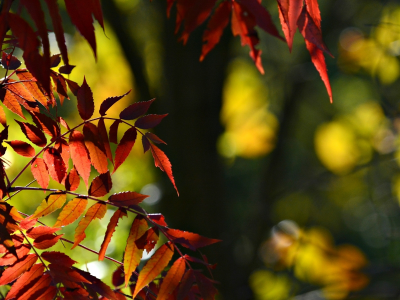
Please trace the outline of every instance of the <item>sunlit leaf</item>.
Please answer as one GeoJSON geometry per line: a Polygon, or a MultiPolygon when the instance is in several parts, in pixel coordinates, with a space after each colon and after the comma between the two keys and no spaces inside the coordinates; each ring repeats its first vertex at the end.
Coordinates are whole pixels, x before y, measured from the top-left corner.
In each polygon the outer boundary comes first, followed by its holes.
{"type": "Polygon", "coordinates": [[[43,155],[43,159],[46,164],[47,167],[50,175],[53,179],[59,183],[61,183],[64,178],[66,175],[66,166],[61,155],[55,148],[51,147],[49,147],[44,151],[43,155]]]}
{"type": "Polygon", "coordinates": [[[174,187],[178,194],[179,196],[179,193],[177,187],[176,187],[174,178],[172,172],[172,167],[170,162],[164,152],[154,145],[151,145],[151,151],[154,159],[155,165],[155,166],[160,168],[160,169],[166,173],[174,187]]]}
{"type": "Polygon", "coordinates": [[[91,167],[90,159],[89,158],[86,147],[84,143],[84,138],[83,134],[75,130],[70,133],[69,143],[71,158],[77,171],[84,181],[87,187],[88,184],[88,179],[90,175],[91,167]]]}
{"type": "Polygon", "coordinates": [[[15,152],[22,156],[29,157],[34,157],[35,155],[35,151],[33,147],[29,144],[25,142],[17,140],[12,140],[14,141],[5,142],[8,144],[12,147],[15,152]]]}
{"type": "Polygon", "coordinates": [[[111,190],[112,186],[112,182],[111,177],[109,171],[107,173],[101,174],[95,178],[93,180],[90,186],[89,191],[89,195],[92,196],[97,197],[101,197],[107,194],[111,190]]]}
{"type": "Polygon", "coordinates": [[[185,267],[186,263],[184,258],[180,257],[180,258],[176,260],[169,270],[162,283],[160,289],[159,293],[157,297],[157,300],[168,300],[172,293],[176,288],[179,284],[185,271],[185,267]]]}
{"type": "Polygon", "coordinates": [[[114,173],[118,168],[125,160],[128,156],[134,146],[137,135],[137,133],[136,128],[132,127],[131,126],[124,134],[120,142],[117,147],[115,154],[115,164],[113,172],[114,173]]]}
{"type": "Polygon", "coordinates": [[[63,234],[55,236],[56,235],[49,234],[47,235],[43,235],[39,237],[34,240],[33,245],[35,248],[43,250],[51,247],[54,246],[63,235],[63,234]]]}
{"type": "Polygon", "coordinates": [[[108,201],[112,202],[114,204],[122,207],[123,206],[137,205],[140,203],[149,196],[134,192],[123,192],[115,194],[114,194],[109,197],[108,201]]]}
{"type": "Polygon", "coordinates": [[[18,278],[21,275],[31,268],[32,265],[37,261],[38,257],[36,254],[29,254],[22,258],[14,264],[6,269],[2,274],[0,278],[0,286],[11,282],[18,278]]]}
{"type": "Polygon", "coordinates": [[[34,239],[36,239],[42,236],[47,235],[51,235],[56,232],[60,230],[62,228],[56,228],[45,226],[36,226],[38,227],[34,227],[28,230],[27,229],[26,235],[31,238],[34,239]]]}
{"type": "Polygon", "coordinates": [[[88,201],[86,198],[81,197],[77,197],[72,200],[67,203],[67,204],[60,213],[58,217],[56,222],[53,227],[60,227],[65,226],[72,223],[79,218],[84,211],[87,205],[88,201]]]}
{"type": "Polygon", "coordinates": [[[40,218],[45,216],[49,214],[62,207],[66,200],[66,194],[61,192],[57,193],[50,194],[46,199],[44,199],[40,205],[36,210],[29,218],[31,219],[40,218]]]}

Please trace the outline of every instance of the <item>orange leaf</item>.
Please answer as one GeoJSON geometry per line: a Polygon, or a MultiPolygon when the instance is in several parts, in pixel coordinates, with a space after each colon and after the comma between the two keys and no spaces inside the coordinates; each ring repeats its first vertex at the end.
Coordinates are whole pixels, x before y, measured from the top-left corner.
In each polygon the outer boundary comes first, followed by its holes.
{"type": "Polygon", "coordinates": [[[27,236],[33,239],[36,239],[44,235],[51,235],[56,232],[62,229],[60,228],[54,228],[46,226],[38,226],[32,228],[27,231],[27,236]]]}
{"type": "Polygon", "coordinates": [[[34,157],[35,155],[35,151],[33,147],[29,144],[25,142],[17,140],[12,140],[14,141],[5,142],[8,144],[12,147],[15,152],[22,156],[27,157],[34,157]]]}
{"type": "Polygon", "coordinates": [[[185,261],[183,257],[179,257],[181,258],[177,259],[169,270],[162,283],[160,289],[159,293],[157,297],[157,300],[168,300],[172,293],[179,284],[184,274],[185,270],[185,261]]]}
{"type": "Polygon", "coordinates": [[[89,191],[89,195],[92,196],[97,197],[101,197],[105,195],[111,190],[112,186],[112,182],[111,177],[109,171],[106,172],[108,173],[101,174],[95,178],[93,180],[90,186],[89,191]]]}
{"type": "Polygon", "coordinates": [[[145,219],[138,215],[137,216],[132,224],[128,238],[125,250],[124,257],[124,264],[125,282],[125,286],[128,286],[129,280],[133,272],[139,264],[142,256],[143,250],[136,247],[135,241],[141,237],[146,231],[148,227],[148,225],[145,219]]]}
{"type": "Polygon", "coordinates": [[[75,191],[79,186],[80,182],[80,178],[75,168],[76,167],[73,167],[67,176],[67,177],[65,181],[65,186],[67,190],[71,191],[75,191]]]}
{"type": "Polygon", "coordinates": [[[63,235],[64,234],[55,236],[51,234],[46,234],[48,235],[43,235],[39,237],[34,240],[33,245],[35,248],[43,250],[51,247],[54,246],[63,235]]]}
{"type": "Polygon", "coordinates": [[[53,227],[60,227],[65,226],[72,223],[79,218],[84,211],[87,205],[88,201],[86,198],[81,197],[77,197],[67,203],[67,204],[60,213],[58,217],[56,222],[53,227]]]}
{"type": "Polygon", "coordinates": [[[44,152],[43,157],[44,161],[46,164],[49,171],[49,173],[53,179],[59,183],[61,183],[66,175],[66,166],[61,155],[58,150],[52,147],[48,147],[44,152]]]}
{"type": "Polygon", "coordinates": [[[55,145],[55,149],[59,152],[63,160],[67,170],[68,170],[70,154],[70,151],[68,143],[64,138],[62,138],[58,140],[55,145]]]}
{"type": "Polygon", "coordinates": [[[19,278],[17,280],[11,287],[10,291],[7,293],[6,300],[13,299],[19,299],[20,296],[26,292],[25,287],[30,286],[37,280],[43,276],[44,266],[43,264],[36,264],[32,266],[32,268],[27,272],[26,272],[19,278]]]}
{"type": "Polygon", "coordinates": [[[134,192],[122,192],[120,193],[114,194],[109,197],[108,201],[109,201],[118,206],[124,206],[137,205],[142,202],[145,198],[149,197],[149,196],[134,192]]]}
{"type": "Polygon", "coordinates": [[[115,154],[115,164],[113,172],[114,173],[118,168],[125,160],[128,156],[131,151],[133,146],[134,146],[137,135],[137,132],[135,127],[130,127],[124,134],[120,142],[117,147],[115,154]]]}
{"type": "Polygon", "coordinates": [[[155,166],[160,168],[160,169],[166,173],[177,192],[177,193],[179,197],[179,193],[177,187],[176,187],[174,178],[172,172],[172,167],[170,162],[164,152],[154,145],[151,145],[151,151],[154,159],[155,165],[155,166]]]}
{"type": "Polygon", "coordinates": [[[102,242],[101,248],[99,252],[99,261],[103,260],[106,253],[106,250],[111,240],[113,234],[120,218],[122,218],[127,215],[126,210],[122,208],[118,209],[118,211],[117,209],[111,218],[109,224],[108,224],[103,243],[102,242]]]}
{"type": "Polygon", "coordinates": [[[11,111],[16,114],[20,116],[21,118],[26,119],[23,114],[22,109],[17,99],[13,93],[3,88],[1,91],[1,97],[0,97],[4,105],[11,111]]]}
{"type": "Polygon", "coordinates": [[[92,92],[90,88],[87,84],[85,77],[84,78],[83,82],[81,86],[78,90],[77,96],[78,106],[78,110],[79,114],[83,120],[85,120],[90,119],[93,114],[94,110],[94,105],[93,96],[92,92]]]}
{"type": "Polygon", "coordinates": [[[21,259],[13,265],[9,267],[3,272],[1,277],[0,278],[0,286],[4,285],[13,281],[19,277],[20,275],[24,273],[31,268],[31,266],[35,263],[38,258],[39,257],[35,254],[29,254],[21,259]]]}
{"type": "Polygon", "coordinates": [[[24,81],[23,84],[25,87],[31,94],[34,98],[46,108],[48,108],[48,104],[49,100],[48,98],[40,87],[31,73],[30,73],[25,69],[17,69],[16,74],[21,81],[24,81]]]}
{"type": "Polygon", "coordinates": [[[31,162],[31,171],[34,177],[40,186],[45,189],[48,187],[49,182],[49,178],[47,166],[42,158],[37,158],[31,162]]]}
{"type": "Polygon", "coordinates": [[[78,226],[75,231],[74,240],[74,244],[72,247],[72,249],[76,247],[86,236],[85,231],[87,227],[88,227],[92,220],[97,219],[95,218],[101,219],[103,218],[107,210],[107,208],[105,204],[101,203],[95,203],[94,205],[89,208],[86,214],[83,219],[79,222],[78,226]]]}
{"type": "Polygon", "coordinates": [[[0,106],[0,122],[5,128],[7,125],[6,117],[3,107],[0,106]]]}
{"type": "Polygon", "coordinates": [[[89,157],[84,142],[84,138],[83,134],[75,130],[70,133],[69,143],[71,158],[77,171],[84,181],[87,187],[88,183],[88,179],[90,175],[91,165],[89,157]]]}
{"type": "Polygon", "coordinates": [[[59,193],[54,193],[49,195],[46,199],[44,199],[40,205],[36,210],[33,215],[30,216],[29,219],[41,218],[49,214],[62,207],[66,200],[66,194],[61,192],[57,192],[59,193]]]}
{"type": "Polygon", "coordinates": [[[30,245],[24,244],[23,244],[16,248],[16,256],[15,254],[10,252],[5,254],[4,256],[0,258],[0,266],[7,266],[15,263],[18,259],[23,257],[29,253],[31,249],[30,245]]]}
{"type": "Polygon", "coordinates": [[[52,264],[58,264],[63,265],[67,267],[71,267],[72,265],[76,263],[76,261],[72,260],[70,257],[65,254],[61,252],[51,251],[46,251],[41,254],[41,257],[52,264]]]}
{"type": "Polygon", "coordinates": [[[102,174],[108,172],[108,164],[107,159],[101,138],[96,125],[89,123],[85,123],[83,128],[83,132],[85,140],[85,144],[89,152],[91,162],[98,172],[102,174]]]}
{"type": "Polygon", "coordinates": [[[132,297],[135,298],[138,293],[141,289],[147,285],[159,275],[168,264],[172,257],[174,252],[174,249],[170,243],[168,243],[161,246],[147,262],[143,268],[140,272],[132,297]]]}

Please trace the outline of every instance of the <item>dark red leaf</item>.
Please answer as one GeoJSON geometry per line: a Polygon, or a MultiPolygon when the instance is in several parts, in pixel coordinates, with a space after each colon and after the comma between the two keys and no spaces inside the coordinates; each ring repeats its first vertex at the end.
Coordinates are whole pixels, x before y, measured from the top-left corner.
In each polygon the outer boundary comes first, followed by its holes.
{"type": "Polygon", "coordinates": [[[14,141],[5,142],[8,144],[12,147],[14,151],[18,153],[19,155],[27,157],[34,157],[35,155],[35,151],[33,147],[29,144],[25,142],[17,140],[12,140],[14,141]]]}
{"type": "Polygon", "coordinates": [[[150,143],[148,139],[144,134],[142,137],[142,143],[144,151],[145,154],[150,148],[150,143]]]}
{"type": "Polygon", "coordinates": [[[107,194],[111,190],[112,186],[112,182],[111,177],[109,171],[107,173],[101,174],[95,178],[93,180],[89,189],[89,195],[92,196],[97,197],[101,197],[107,194]]]}
{"type": "Polygon", "coordinates": [[[153,114],[149,114],[151,115],[147,115],[140,118],[135,122],[135,126],[142,129],[148,129],[152,128],[156,126],[161,122],[163,118],[165,118],[168,114],[159,115],[153,114]]]}
{"type": "Polygon", "coordinates": [[[160,169],[166,173],[177,192],[178,196],[179,194],[177,187],[176,187],[174,178],[172,172],[172,167],[170,162],[164,152],[154,145],[151,145],[151,151],[154,159],[155,165],[155,166],[160,168],[160,169]]]}
{"type": "Polygon", "coordinates": [[[43,114],[34,112],[30,112],[33,121],[36,125],[37,127],[42,129],[45,133],[55,138],[59,136],[60,132],[60,128],[58,124],[53,120],[49,117],[43,114]]]}
{"type": "Polygon", "coordinates": [[[119,120],[115,120],[111,126],[110,127],[109,135],[110,137],[110,142],[115,143],[113,144],[118,144],[118,130],[119,124],[122,122],[119,120]]]}
{"type": "Polygon", "coordinates": [[[88,284],[91,288],[99,294],[111,300],[116,299],[115,297],[115,293],[111,290],[111,288],[100,280],[93,276],[87,272],[80,270],[77,269],[76,271],[89,281],[90,281],[90,284],[88,284]]]}
{"type": "Polygon", "coordinates": [[[91,162],[98,172],[102,174],[108,172],[108,165],[107,158],[102,140],[97,128],[95,124],[89,123],[85,123],[83,128],[83,132],[85,139],[85,144],[89,152],[91,162]]]}
{"type": "Polygon", "coordinates": [[[196,280],[200,293],[204,300],[211,300],[215,299],[215,296],[218,292],[216,288],[214,287],[213,282],[208,278],[198,271],[194,271],[194,273],[196,280]]]}
{"type": "Polygon", "coordinates": [[[113,173],[117,170],[119,166],[123,163],[128,156],[131,151],[136,139],[137,135],[137,133],[136,128],[132,127],[131,126],[124,134],[120,142],[117,147],[115,155],[115,164],[113,173]]]}
{"type": "Polygon", "coordinates": [[[135,241],[135,243],[138,249],[144,249],[149,253],[154,248],[158,241],[159,237],[159,231],[157,227],[152,227],[147,230],[140,238],[135,241]]]}
{"type": "Polygon", "coordinates": [[[64,234],[55,236],[51,234],[47,234],[49,235],[44,235],[39,237],[34,240],[33,245],[35,248],[43,250],[51,247],[54,246],[63,235],[64,234]]]}
{"type": "Polygon", "coordinates": [[[47,266],[50,268],[50,272],[54,280],[61,283],[64,281],[81,282],[89,283],[91,282],[84,277],[83,277],[78,270],[67,266],[54,263],[51,263],[51,264],[47,266]]]}
{"type": "Polygon", "coordinates": [[[102,116],[106,115],[106,113],[111,106],[112,106],[118,101],[127,95],[132,91],[130,89],[128,92],[120,96],[112,97],[110,97],[104,100],[101,105],[99,111],[100,115],[102,116]]]}
{"type": "Polygon", "coordinates": [[[117,268],[118,269],[114,271],[112,277],[112,283],[116,288],[124,283],[124,274],[123,267],[121,266],[117,268]]]}
{"type": "Polygon", "coordinates": [[[37,158],[31,162],[31,170],[32,174],[40,186],[45,189],[48,187],[49,182],[49,178],[48,169],[43,159],[41,158],[37,158]]]}
{"type": "Polygon", "coordinates": [[[91,0],[92,2],[90,6],[91,6],[93,15],[103,29],[104,30],[103,14],[102,13],[101,3],[100,0],[91,0]]]}
{"type": "Polygon", "coordinates": [[[159,138],[159,137],[154,134],[150,132],[148,132],[144,135],[154,143],[161,143],[166,144],[166,142],[165,142],[159,138]]]}
{"type": "Polygon", "coordinates": [[[185,299],[192,287],[195,280],[194,272],[192,269],[188,269],[190,270],[187,270],[181,281],[178,291],[177,300],[181,300],[185,299]]]}
{"type": "MultiPolygon", "coordinates": [[[[80,115],[83,120],[87,120],[90,119],[93,114],[94,110],[94,106],[93,95],[91,90],[89,86],[87,85],[85,77],[84,78],[83,82],[81,86],[78,90],[77,95],[78,107],[78,111],[80,115]]],[[[72,1],[77,1],[75,0],[68,0],[65,2],[72,1]]]]}
{"type": "Polygon", "coordinates": [[[76,261],[72,260],[70,257],[63,253],[61,252],[52,251],[48,252],[43,252],[41,255],[41,257],[52,264],[58,264],[63,265],[67,267],[71,267],[72,265],[76,263],[76,261]]]}
{"type": "Polygon", "coordinates": [[[75,191],[79,186],[80,182],[80,178],[75,168],[72,168],[67,177],[65,181],[65,186],[67,190],[71,191],[75,191]]]}
{"type": "Polygon", "coordinates": [[[61,183],[63,179],[66,175],[66,167],[64,162],[60,154],[55,148],[51,147],[48,147],[44,152],[43,157],[44,161],[46,164],[49,171],[50,176],[56,181],[59,183],[61,183]]]}
{"type": "Polygon", "coordinates": [[[20,67],[21,66],[21,62],[14,56],[10,53],[2,52],[1,65],[6,69],[10,70],[14,70],[20,67]]]}
{"type": "MultiPolygon", "coordinates": [[[[70,74],[72,71],[76,66],[72,65],[63,65],[65,66],[61,66],[59,69],[59,72],[63,74],[70,74]]],[[[76,95],[75,92],[74,95],[76,95]]]]}
{"type": "Polygon", "coordinates": [[[137,118],[145,114],[148,110],[150,106],[155,100],[155,98],[148,101],[138,102],[137,102],[129,106],[123,110],[120,114],[120,118],[126,120],[132,120],[137,118]]]}
{"type": "Polygon", "coordinates": [[[77,96],[78,91],[80,87],[79,86],[77,83],[71,80],[65,78],[65,80],[67,83],[69,88],[74,95],[77,96]]]}
{"type": "Polygon", "coordinates": [[[188,232],[175,229],[169,229],[165,232],[167,232],[168,236],[174,240],[174,242],[179,243],[183,246],[190,249],[195,251],[199,248],[207,246],[222,241],[217,239],[212,239],[201,236],[195,233],[188,232]]]}
{"type": "Polygon", "coordinates": [[[228,24],[230,15],[232,9],[232,5],[230,1],[222,1],[212,16],[203,35],[203,41],[204,43],[202,47],[202,52],[200,57],[200,61],[203,61],[205,57],[214,47],[219,41],[223,33],[223,31],[228,24]]]}
{"type": "Polygon", "coordinates": [[[166,227],[168,226],[163,215],[158,213],[159,214],[148,214],[148,217],[154,222],[159,225],[166,227]]]}
{"type": "Polygon", "coordinates": [[[124,206],[137,205],[142,202],[145,198],[149,197],[149,196],[134,192],[122,192],[120,193],[114,194],[109,197],[108,201],[109,201],[118,206],[124,206]]]}
{"type": "Polygon", "coordinates": [[[67,170],[68,170],[70,154],[70,151],[68,143],[64,138],[61,138],[56,142],[55,147],[60,154],[66,166],[67,170]]]}
{"type": "Polygon", "coordinates": [[[87,187],[88,184],[88,180],[90,173],[91,169],[91,165],[89,157],[84,142],[84,138],[83,134],[75,130],[70,133],[69,143],[71,158],[73,162],[76,169],[84,181],[87,187]]]}
{"type": "Polygon", "coordinates": [[[103,146],[105,150],[107,158],[112,162],[113,162],[113,158],[109,142],[107,130],[105,126],[104,120],[105,119],[101,118],[98,123],[98,130],[103,142],[103,146]]]}
{"type": "Polygon", "coordinates": [[[35,126],[31,124],[14,120],[16,121],[27,138],[36,145],[40,147],[42,147],[46,146],[47,142],[47,140],[45,136],[42,131],[35,126]]]}
{"type": "Polygon", "coordinates": [[[50,68],[53,68],[58,66],[61,61],[61,55],[59,54],[55,54],[50,57],[50,68]]]}
{"type": "Polygon", "coordinates": [[[0,106],[0,124],[2,124],[5,128],[7,125],[6,117],[3,107],[0,106]]]}

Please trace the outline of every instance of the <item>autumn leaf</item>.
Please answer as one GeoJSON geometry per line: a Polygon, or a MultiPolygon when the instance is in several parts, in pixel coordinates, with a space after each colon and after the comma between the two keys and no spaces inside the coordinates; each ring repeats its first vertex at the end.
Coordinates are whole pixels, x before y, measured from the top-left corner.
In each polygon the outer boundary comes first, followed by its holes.
{"type": "Polygon", "coordinates": [[[121,122],[121,120],[115,120],[111,126],[110,127],[109,134],[110,138],[110,142],[115,143],[113,144],[118,144],[118,129],[119,125],[121,122]]]}
{"type": "Polygon", "coordinates": [[[98,123],[98,131],[100,135],[103,142],[103,146],[105,150],[107,158],[113,163],[113,158],[110,146],[108,137],[107,130],[105,126],[104,120],[105,119],[101,118],[98,123]]]}
{"type": "Polygon", "coordinates": [[[55,286],[51,286],[52,279],[50,275],[48,274],[44,274],[32,287],[32,288],[18,298],[18,300],[28,300],[32,299],[39,300],[53,300],[57,293],[57,289],[55,286]]]}
{"type": "Polygon", "coordinates": [[[67,170],[68,170],[70,154],[70,151],[68,143],[64,138],[60,138],[55,144],[55,148],[60,154],[63,160],[67,170]]]}
{"type": "Polygon", "coordinates": [[[181,300],[185,299],[192,287],[195,280],[194,272],[192,269],[188,269],[190,270],[187,270],[183,277],[179,286],[178,292],[177,295],[177,300],[181,300]]]}
{"type": "Polygon", "coordinates": [[[194,271],[194,273],[199,290],[202,297],[206,300],[210,300],[215,299],[215,296],[218,292],[216,288],[214,286],[212,281],[201,273],[197,271],[194,271]]]}
{"type": "Polygon", "coordinates": [[[106,213],[107,209],[106,205],[102,203],[95,203],[94,205],[90,207],[86,213],[86,215],[82,218],[77,227],[75,231],[74,240],[74,245],[73,243],[72,249],[76,247],[86,236],[85,231],[86,229],[93,220],[97,218],[102,219],[106,213]]]}
{"type": "Polygon", "coordinates": [[[5,299],[7,300],[12,299],[19,299],[20,296],[26,292],[26,287],[28,287],[32,285],[32,283],[35,283],[39,278],[43,276],[44,269],[44,265],[42,264],[34,264],[29,271],[25,272],[22,276],[18,278],[14,284],[12,285],[10,290],[7,294],[5,299]]]}
{"type": "Polygon", "coordinates": [[[135,241],[141,237],[146,231],[148,227],[146,220],[138,215],[137,216],[132,224],[126,245],[124,256],[124,266],[125,282],[125,286],[128,286],[129,281],[131,276],[133,272],[139,264],[142,256],[143,250],[138,249],[135,243],[135,241]]]}
{"type": "Polygon", "coordinates": [[[144,153],[146,153],[150,148],[150,143],[148,139],[144,134],[142,137],[142,142],[144,153]]]}
{"type": "Polygon", "coordinates": [[[134,146],[137,135],[137,132],[135,127],[130,127],[124,134],[120,142],[117,147],[115,154],[115,164],[113,172],[114,173],[118,168],[125,160],[128,156],[134,146]]]}
{"type": "Polygon", "coordinates": [[[95,178],[93,180],[90,186],[89,191],[89,195],[92,196],[97,197],[101,197],[107,194],[111,190],[112,186],[112,182],[111,177],[109,171],[107,173],[101,174],[95,178]]]}
{"type": "Polygon", "coordinates": [[[54,138],[58,137],[60,133],[60,128],[58,124],[53,120],[47,116],[43,114],[35,112],[30,111],[30,113],[32,117],[33,122],[35,123],[37,127],[42,129],[44,133],[48,134],[49,135],[54,138]]]}
{"type": "Polygon", "coordinates": [[[51,263],[48,267],[53,278],[56,282],[58,282],[62,283],[65,281],[80,282],[89,283],[91,282],[81,275],[78,271],[73,268],[58,264],[54,263],[51,263]]]}
{"type": "Polygon", "coordinates": [[[51,147],[50,147],[46,149],[45,150],[43,154],[43,159],[46,164],[47,167],[50,175],[53,179],[59,183],[61,183],[64,178],[66,175],[66,168],[65,164],[61,155],[55,148],[51,147]]]}
{"type": "Polygon", "coordinates": [[[43,159],[41,158],[37,158],[31,162],[31,170],[32,174],[40,186],[44,189],[48,188],[49,180],[49,176],[47,167],[43,159]]]}
{"type": "Polygon", "coordinates": [[[45,226],[38,226],[30,229],[26,231],[27,236],[33,239],[37,239],[38,238],[45,235],[51,235],[56,232],[60,230],[61,230],[61,228],[57,228],[45,226]]]}
{"type": "Polygon", "coordinates": [[[161,214],[148,214],[148,217],[155,223],[161,226],[166,227],[168,226],[163,215],[161,214]]]}
{"type": "Polygon", "coordinates": [[[154,143],[161,143],[166,144],[166,142],[161,139],[156,135],[155,134],[150,132],[146,132],[145,136],[154,143]]]}
{"type": "Polygon", "coordinates": [[[145,114],[148,110],[150,106],[155,100],[155,98],[152,99],[148,101],[146,101],[138,102],[134,103],[123,110],[119,115],[121,119],[126,120],[132,120],[137,118],[145,114]]]}
{"type": "Polygon", "coordinates": [[[56,222],[53,227],[60,227],[68,225],[72,223],[80,217],[84,211],[87,205],[88,201],[86,198],[82,197],[77,197],[72,200],[68,202],[66,206],[63,208],[58,217],[56,222]]]}
{"type": "Polygon", "coordinates": [[[188,232],[175,229],[167,229],[166,233],[167,233],[170,238],[174,240],[174,242],[179,243],[183,246],[190,249],[194,251],[198,249],[199,248],[207,246],[222,241],[217,239],[212,239],[201,236],[195,233],[188,232]]]}
{"type": "Polygon", "coordinates": [[[31,246],[29,245],[23,244],[16,248],[15,251],[17,253],[13,253],[9,252],[0,258],[0,266],[7,266],[15,263],[18,259],[23,257],[27,255],[31,250],[31,246]]]}
{"type": "Polygon", "coordinates": [[[40,147],[42,147],[46,146],[47,142],[47,140],[44,134],[40,129],[33,125],[28,123],[22,122],[17,121],[19,120],[15,120],[18,124],[25,135],[31,142],[40,147]]]}
{"type": "Polygon", "coordinates": [[[13,281],[19,277],[20,275],[24,273],[31,268],[31,266],[35,263],[38,258],[39,257],[35,254],[29,254],[22,258],[14,264],[6,269],[2,274],[0,278],[0,286],[4,285],[13,281]]]}
{"type": "Polygon", "coordinates": [[[168,243],[161,246],[153,255],[147,262],[143,268],[140,272],[135,288],[134,292],[131,294],[134,299],[136,296],[143,287],[147,285],[159,275],[168,264],[171,259],[174,252],[174,249],[171,244],[168,243]]]}
{"type": "Polygon", "coordinates": [[[115,294],[108,285],[107,285],[100,280],[93,276],[87,272],[80,270],[75,270],[90,282],[89,287],[99,294],[111,300],[117,300],[115,294]]]}
{"type": "Polygon", "coordinates": [[[151,253],[150,252],[155,246],[159,239],[159,231],[157,227],[152,227],[147,230],[145,234],[142,235],[139,239],[135,241],[135,243],[138,248],[139,249],[143,249],[147,251],[147,253],[151,253]]]}
{"type": "Polygon", "coordinates": [[[142,117],[136,120],[135,125],[137,127],[143,129],[148,129],[152,128],[156,126],[161,122],[163,118],[164,118],[169,114],[158,115],[154,114],[150,114],[142,117]]]}
{"type": "MultiPolygon", "coordinates": [[[[86,81],[85,76],[82,84],[77,93],[78,109],[79,114],[83,120],[87,120],[90,119],[94,112],[94,104],[93,95],[91,90],[86,81]]],[[[74,2],[76,0],[67,0],[66,3],[70,1],[74,2]]]]}
{"type": "Polygon", "coordinates": [[[183,257],[179,257],[181,258],[177,259],[169,270],[162,283],[160,289],[159,293],[157,297],[157,300],[168,300],[172,293],[176,288],[179,284],[184,274],[185,270],[185,260],[183,257]]]}
{"type": "Polygon", "coordinates": [[[125,206],[136,205],[140,204],[141,202],[149,196],[134,192],[120,192],[122,193],[118,193],[111,195],[108,199],[108,201],[111,202],[116,205],[121,207],[125,206]]]}
{"type": "Polygon", "coordinates": [[[297,22],[303,7],[303,0],[278,0],[279,16],[281,21],[282,29],[286,38],[287,43],[291,52],[292,49],[293,40],[297,27],[297,22]]]}
{"type": "Polygon", "coordinates": [[[4,89],[1,89],[0,94],[0,99],[7,108],[14,113],[20,116],[21,118],[26,119],[23,114],[21,107],[14,94],[8,90],[4,89]]]}
{"type": "Polygon", "coordinates": [[[29,71],[25,69],[19,69],[15,72],[20,81],[23,81],[23,84],[28,91],[30,92],[34,99],[35,99],[40,103],[47,109],[48,109],[48,105],[49,101],[48,97],[45,95],[47,94],[39,84],[37,81],[29,71]]]}
{"type": "Polygon", "coordinates": [[[0,124],[2,124],[5,128],[7,125],[6,116],[4,110],[2,106],[0,106],[0,124]]]}
{"type": "Polygon", "coordinates": [[[66,200],[66,194],[62,192],[57,192],[59,193],[54,193],[50,194],[47,198],[43,200],[39,207],[36,210],[29,218],[30,219],[40,218],[45,216],[49,214],[62,207],[66,200]]]}
{"type": "Polygon", "coordinates": [[[72,265],[76,263],[77,262],[73,260],[68,256],[64,253],[55,251],[45,251],[47,252],[42,252],[41,257],[52,264],[58,264],[63,265],[67,267],[71,267],[72,265]]]}
{"type": "Polygon", "coordinates": [[[80,178],[75,168],[76,167],[73,167],[67,176],[65,182],[65,186],[67,190],[71,191],[75,191],[79,186],[80,182],[80,178]]]}
{"type": "Polygon", "coordinates": [[[75,130],[70,133],[69,143],[71,158],[77,171],[84,181],[87,187],[88,184],[88,179],[90,175],[91,168],[91,164],[84,141],[84,135],[78,131],[75,130]]]}
{"type": "Polygon", "coordinates": [[[110,97],[106,99],[101,103],[99,111],[100,115],[102,116],[106,115],[106,113],[108,110],[110,108],[118,101],[123,98],[131,92],[131,90],[128,91],[128,92],[120,96],[110,97]]]}
{"type": "Polygon", "coordinates": [[[33,241],[33,246],[38,249],[42,249],[41,250],[49,248],[55,245],[58,241],[63,235],[64,234],[58,235],[57,236],[50,234],[46,234],[48,235],[43,235],[37,238],[33,241]]]}
{"type": "Polygon", "coordinates": [[[100,135],[97,128],[95,124],[89,123],[85,123],[83,129],[83,133],[85,140],[85,144],[89,152],[91,162],[98,172],[102,174],[108,172],[108,165],[107,158],[100,135]]]}
{"type": "Polygon", "coordinates": [[[177,193],[179,197],[179,193],[177,187],[176,187],[174,178],[172,172],[172,167],[170,162],[164,152],[154,145],[151,145],[151,151],[154,159],[155,165],[155,166],[160,168],[162,171],[166,173],[174,187],[177,192],[177,193]]]}
{"type": "Polygon", "coordinates": [[[33,147],[29,144],[25,142],[17,140],[12,140],[14,141],[5,142],[8,144],[12,147],[15,152],[22,156],[27,157],[34,157],[35,155],[35,151],[33,147]]]}
{"type": "Polygon", "coordinates": [[[119,219],[121,219],[125,216],[127,216],[127,213],[125,209],[121,208],[117,210],[116,210],[111,218],[109,223],[108,223],[106,232],[104,238],[104,240],[101,246],[99,253],[99,261],[103,260],[105,256],[108,245],[110,243],[111,239],[112,236],[118,223],[119,219]]]}

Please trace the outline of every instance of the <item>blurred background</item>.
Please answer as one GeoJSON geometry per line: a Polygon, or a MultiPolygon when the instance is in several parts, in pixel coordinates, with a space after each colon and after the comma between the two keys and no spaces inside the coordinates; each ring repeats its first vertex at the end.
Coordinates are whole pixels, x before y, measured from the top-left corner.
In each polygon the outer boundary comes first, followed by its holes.
{"type": "MultiPolygon", "coordinates": [[[[334,0],[319,1],[322,17],[322,29],[325,42],[335,58],[326,57],[334,102],[330,104],[324,85],[311,62],[302,37],[296,34],[292,53],[288,52],[287,45],[259,30],[265,76],[259,73],[248,55],[249,48],[240,46],[240,38],[233,38],[230,29],[226,29],[221,41],[203,62],[199,63],[204,25],[192,33],[186,45],[182,45],[174,33],[176,12],[173,8],[170,20],[166,16],[166,1],[108,0],[102,2],[106,23],[106,32],[97,27],[98,59],[96,63],[88,45],[66,20],[65,29],[71,33],[68,40],[71,64],[77,65],[70,78],[82,84],[84,74],[93,91],[97,108],[106,97],[120,95],[132,88],[132,93],[117,105],[116,113],[133,102],[157,98],[149,113],[170,114],[154,132],[169,144],[161,149],[169,156],[180,194],[178,198],[166,175],[156,168],[149,154],[143,155],[142,146],[136,146],[127,163],[115,173],[113,191],[134,190],[151,196],[144,206],[149,212],[162,212],[170,227],[194,232],[224,241],[201,250],[212,263],[218,263],[214,273],[220,293],[218,299],[241,300],[252,299],[269,300],[292,299],[400,299],[400,174],[399,170],[400,92],[400,1],[334,0]]],[[[117,230],[107,254],[120,260],[131,221],[124,220],[117,230]]],[[[110,267],[81,252],[86,261],[84,268],[93,268],[98,276],[111,277],[110,267]]],[[[99,250],[105,229],[92,227],[85,244],[99,250]]],[[[73,122],[77,107],[75,100],[65,103],[61,115],[73,122]]],[[[279,23],[276,1],[263,1],[278,28],[279,23]]],[[[24,211],[34,210],[22,199],[13,205],[24,211]]],[[[9,150],[8,159],[15,161],[9,150]]],[[[73,229],[65,234],[73,236],[73,229]]]]}

